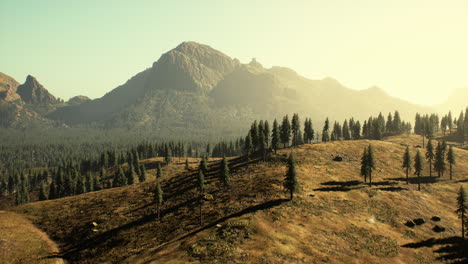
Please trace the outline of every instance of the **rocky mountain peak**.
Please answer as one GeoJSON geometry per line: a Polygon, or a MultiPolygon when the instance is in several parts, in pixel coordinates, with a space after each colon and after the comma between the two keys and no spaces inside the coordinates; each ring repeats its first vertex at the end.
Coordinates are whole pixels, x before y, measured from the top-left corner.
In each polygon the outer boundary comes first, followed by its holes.
{"type": "Polygon", "coordinates": [[[38,81],[34,76],[28,75],[24,84],[18,86],[17,92],[21,97],[21,99],[27,103],[34,104],[50,104],[57,103],[57,99],[44,88],[38,81]]]}

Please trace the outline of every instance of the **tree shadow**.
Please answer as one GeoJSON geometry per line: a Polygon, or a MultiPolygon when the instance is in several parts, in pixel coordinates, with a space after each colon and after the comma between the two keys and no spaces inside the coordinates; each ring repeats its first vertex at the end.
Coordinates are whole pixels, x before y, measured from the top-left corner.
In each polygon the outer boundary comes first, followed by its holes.
{"type": "Polygon", "coordinates": [[[384,187],[378,188],[379,190],[384,191],[397,192],[405,190],[409,190],[406,188],[401,187],[397,186],[399,187],[384,187]]]}
{"type": "Polygon", "coordinates": [[[440,181],[441,181],[441,179],[437,177],[425,176],[421,176],[423,177],[410,177],[407,179],[406,177],[390,178],[386,178],[385,180],[397,181],[406,183],[407,181],[411,184],[418,184],[419,182],[422,184],[434,184],[440,181]]]}
{"type": "MultiPolygon", "coordinates": [[[[320,184],[328,187],[323,187],[315,189],[313,190],[315,191],[330,192],[346,192],[359,189],[364,188],[368,186],[368,184],[360,181],[354,180],[350,180],[352,181],[330,181],[322,183],[320,184]]],[[[372,186],[392,186],[397,184],[398,183],[387,181],[381,181],[379,182],[374,182],[373,181],[372,186]]],[[[397,191],[399,187],[389,187],[385,188],[380,188],[381,190],[392,191],[397,191]]]]}
{"type": "Polygon", "coordinates": [[[436,246],[441,246],[438,248],[433,251],[441,255],[436,259],[445,261],[450,260],[450,263],[456,263],[460,264],[464,263],[468,263],[468,243],[462,240],[462,238],[457,236],[453,236],[445,238],[438,239],[432,238],[425,240],[413,243],[409,243],[401,246],[407,248],[416,249],[424,247],[432,248],[436,246]]]}

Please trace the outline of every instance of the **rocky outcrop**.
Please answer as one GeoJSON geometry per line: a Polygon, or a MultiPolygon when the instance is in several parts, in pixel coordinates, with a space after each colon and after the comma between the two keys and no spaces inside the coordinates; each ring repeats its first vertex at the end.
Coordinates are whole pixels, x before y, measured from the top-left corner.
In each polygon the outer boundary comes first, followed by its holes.
{"type": "Polygon", "coordinates": [[[51,94],[39,83],[35,77],[28,75],[24,84],[18,86],[17,91],[23,101],[29,104],[54,104],[59,101],[51,94]]]}

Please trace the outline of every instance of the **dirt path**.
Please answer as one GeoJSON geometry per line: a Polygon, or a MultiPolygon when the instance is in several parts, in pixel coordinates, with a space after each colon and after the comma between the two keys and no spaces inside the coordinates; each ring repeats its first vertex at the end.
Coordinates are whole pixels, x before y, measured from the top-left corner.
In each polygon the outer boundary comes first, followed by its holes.
{"type": "Polygon", "coordinates": [[[52,264],[65,264],[66,262],[62,259],[54,256],[60,252],[55,242],[50,239],[45,233],[36,227],[22,215],[16,213],[5,211],[0,211],[0,259],[6,263],[29,263],[52,264]]]}

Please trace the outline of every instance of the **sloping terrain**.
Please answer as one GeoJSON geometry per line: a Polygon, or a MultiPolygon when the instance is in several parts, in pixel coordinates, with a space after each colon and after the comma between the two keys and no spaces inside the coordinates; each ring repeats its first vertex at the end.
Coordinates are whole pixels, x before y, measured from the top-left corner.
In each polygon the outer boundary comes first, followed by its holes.
{"type": "MultiPolygon", "coordinates": [[[[256,159],[231,158],[232,182],[228,188],[217,180],[219,172],[219,161],[211,161],[207,180],[207,196],[203,206],[203,225],[199,227],[196,181],[198,159],[191,160],[192,171],[184,171],[182,159],[166,167],[161,184],[165,193],[161,223],[156,220],[156,206],[153,202],[154,176],[144,183],[55,200],[28,204],[10,209],[25,215],[59,244],[65,259],[78,263],[290,263],[439,263],[447,259],[462,264],[466,257],[457,255],[457,244],[460,234],[460,225],[455,212],[455,199],[458,188],[468,180],[468,151],[455,149],[458,161],[452,181],[446,175],[441,178],[429,177],[427,165],[422,182],[422,191],[417,191],[417,179],[411,174],[408,185],[400,163],[407,141],[414,156],[416,149],[413,142],[419,142],[420,136],[404,135],[386,141],[341,141],[301,146],[297,148],[281,150],[266,163],[256,159]],[[295,152],[301,189],[292,202],[288,201],[281,185],[285,172],[285,158],[291,152],[295,152]],[[361,151],[369,144],[373,144],[377,163],[371,188],[359,177],[361,151]],[[340,163],[332,160],[337,156],[344,158],[340,163]],[[406,225],[407,221],[417,223],[413,228],[406,225]]],[[[150,168],[157,159],[145,161],[150,168]]]]}
{"type": "Polygon", "coordinates": [[[28,263],[51,264],[60,264],[64,263],[63,260],[55,256],[59,253],[56,244],[47,237],[47,235],[38,229],[29,221],[22,216],[12,212],[0,211],[0,263],[28,263]]]}

